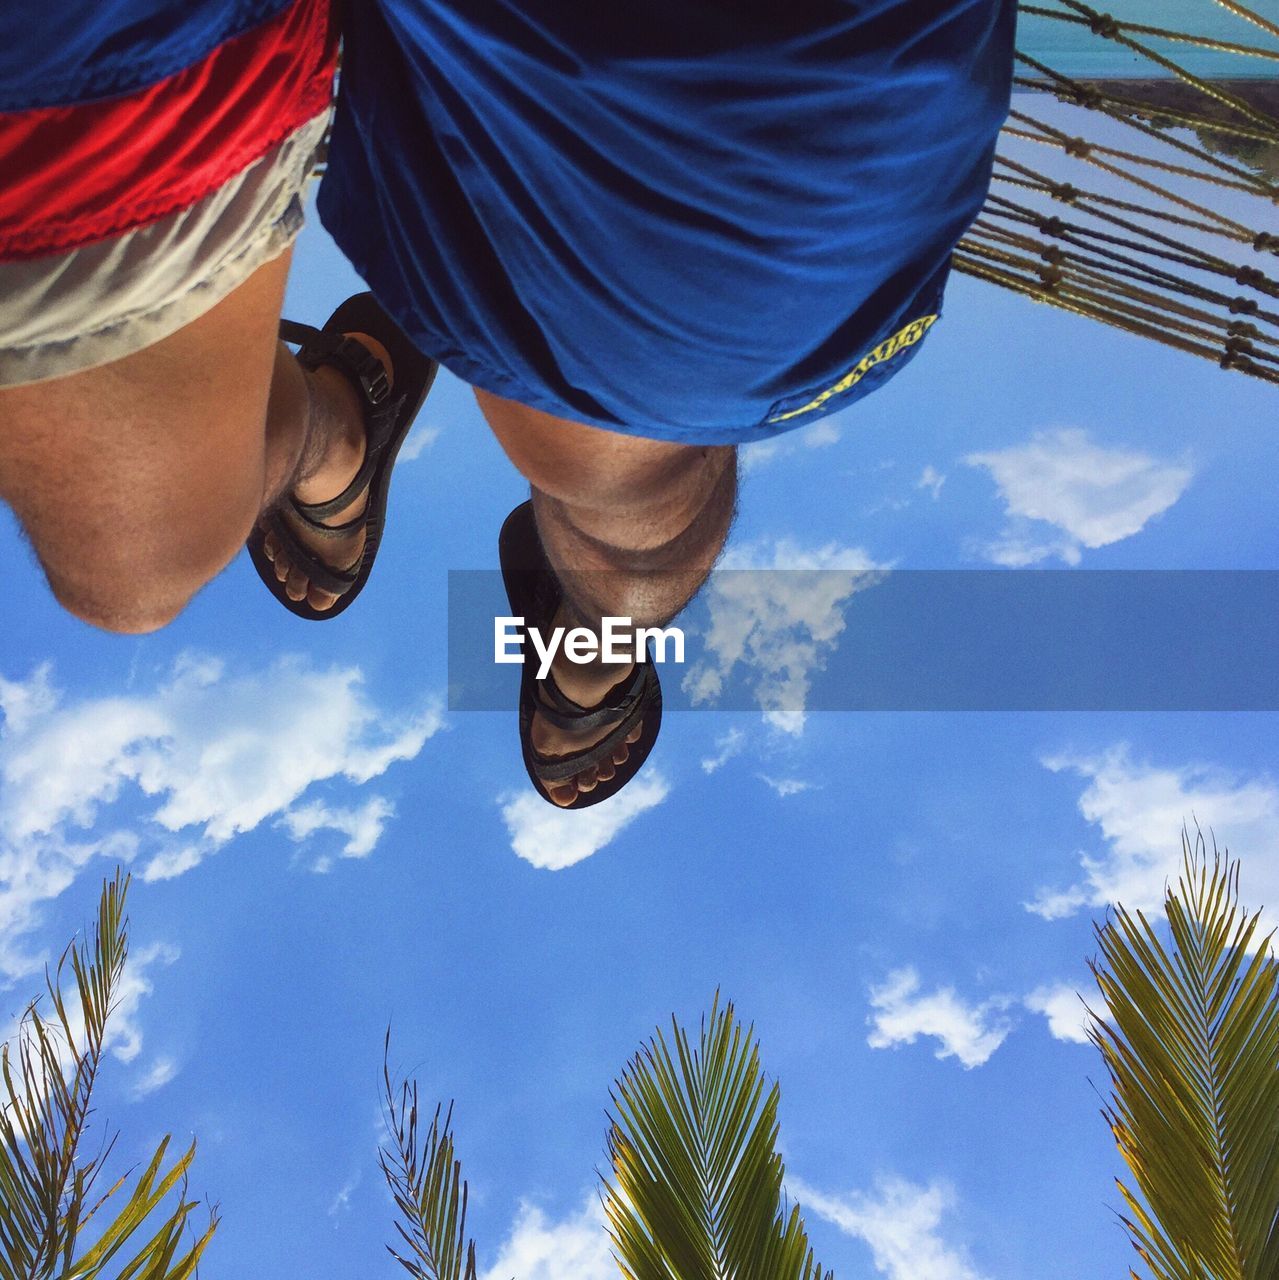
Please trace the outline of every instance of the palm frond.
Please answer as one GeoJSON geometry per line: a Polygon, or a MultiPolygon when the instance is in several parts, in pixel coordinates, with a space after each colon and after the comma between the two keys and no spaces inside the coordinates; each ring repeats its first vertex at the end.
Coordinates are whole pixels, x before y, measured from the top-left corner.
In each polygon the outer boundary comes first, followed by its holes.
{"type": "Polygon", "coordinates": [[[1095,1019],[1090,1031],[1111,1076],[1112,1099],[1104,1112],[1136,1187],[1118,1183],[1126,1208],[1123,1218],[1135,1248],[1156,1280],[1274,1280],[1279,1274],[1279,969],[1270,945],[1273,935],[1259,936],[1259,914],[1248,915],[1239,907],[1239,866],[1214,848],[1210,859],[1201,833],[1193,844],[1183,831],[1183,869],[1176,887],[1167,890],[1165,907],[1173,946],[1169,952],[1145,917],[1117,907],[1111,921],[1097,930],[1102,959],[1092,967],[1109,1011],[1107,1021],[1095,1019]]]}
{"type": "Polygon", "coordinates": [[[418,1091],[416,1082],[394,1083],[387,1063],[389,1030],[384,1052],[384,1106],[390,1141],[379,1148],[379,1162],[401,1216],[394,1226],[411,1253],[405,1257],[388,1244],[388,1252],[417,1280],[476,1280],[475,1242],[466,1240],[467,1184],[461,1179],[461,1164],[456,1158],[451,1128],[452,1106],[444,1114],[437,1104],[426,1138],[424,1153],[419,1135],[418,1091]]]}
{"type": "Polygon", "coordinates": [[[613,1180],[604,1179],[605,1208],[617,1263],[630,1280],[833,1280],[816,1262],[797,1205],[787,1212],[782,1199],[783,1162],[777,1152],[779,1088],[766,1088],[752,1027],[743,1031],[730,1002],[721,1009],[717,995],[709,1019],[703,1019],[696,1047],[674,1019],[669,1043],[660,1030],[631,1062],[611,1092],[615,1111],[607,1141],[613,1180]]]}
{"type": "Polygon", "coordinates": [[[42,1016],[37,1000],[26,1007],[15,1041],[0,1052],[0,1280],[95,1280],[114,1259],[119,1280],[187,1280],[217,1226],[214,1212],[206,1229],[181,1256],[179,1250],[197,1203],[186,1199],[186,1179],[195,1146],[164,1170],[167,1136],[132,1189],[121,1196],[129,1176],[120,1177],[94,1200],[94,1187],[114,1144],[114,1136],[104,1141],[96,1154],[87,1157],[82,1150],[91,1109],[92,1094],[104,1052],[107,1029],[127,957],[128,924],[124,909],[129,880],[118,874],[103,886],[93,938],[69,947],[45,982],[52,1016],[42,1016]],[[178,1203],[157,1229],[154,1218],[158,1208],[180,1183],[178,1203]],[[114,1210],[124,1201],[113,1220],[103,1225],[93,1220],[104,1207],[114,1210]],[[75,1000],[69,1001],[62,987],[69,967],[75,983],[75,1000]],[[153,1233],[130,1257],[127,1251],[144,1227],[153,1233]],[[91,1245],[83,1244],[91,1222],[97,1237],[91,1245]]]}

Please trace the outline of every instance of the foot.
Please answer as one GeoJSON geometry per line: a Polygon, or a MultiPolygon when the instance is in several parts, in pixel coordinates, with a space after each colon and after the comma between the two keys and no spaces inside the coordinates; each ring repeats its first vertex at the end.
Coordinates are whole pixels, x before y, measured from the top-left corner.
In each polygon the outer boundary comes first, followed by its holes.
{"type": "MultiPolygon", "coordinates": [[[[556,653],[551,670],[556,684],[569,699],[588,709],[600,703],[611,688],[631,674],[635,665],[578,664],[567,660],[562,649],[556,653]]],[[[559,807],[571,807],[579,794],[592,792],[599,783],[613,779],[617,767],[625,763],[629,756],[629,747],[642,736],[643,724],[641,719],[614,750],[611,757],[585,769],[573,777],[557,782],[540,784],[548,798],[559,807]]],[[[535,712],[530,723],[530,744],[541,756],[561,756],[584,750],[603,740],[615,727],[617,721],[585,731],[565,730],[535,712]]],[[[551,625],[569,627],[577,624],[565,617],[561,607],[551,625]]]]}
{"type": "MultiPolygon", "coordinates": [[[[364,460],[366,439],[362,402],[354,387],[340,371],[324,364],[306,376],[312,380],[312,393],[319,402],[314,414],[313,430],[323,431],[316,460],[305,466],[305,474],[295,482],[291,495],[301,504],[320,504],[340,494],[355,477],[364,460]]],[[[290,600],[305,601],[318,612],[331,608],[341,596],[312,585],[303,565],[290,564],[287,551],[264,523],[264,552],[290,600]]],[[[363,526],[340,538],[323,538],[308,530],[305,524],[293,517],[287,501],[279,509],[301,543],[334,569],[347,570],[360,563],[366,535],[363,526]]],[[[368,503],[365,490],[346,508],[321,523],[334,527],[359,517],[368,503]]],[[[392,379],[393,371],[387,348],[365,333],[349,333],[375,355],[392,379]]]]}

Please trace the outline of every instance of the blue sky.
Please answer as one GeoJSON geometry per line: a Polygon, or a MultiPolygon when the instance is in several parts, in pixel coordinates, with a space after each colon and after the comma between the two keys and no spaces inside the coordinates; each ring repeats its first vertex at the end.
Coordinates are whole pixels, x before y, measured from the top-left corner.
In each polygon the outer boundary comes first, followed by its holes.
{"type": "MultiPolygon", "coordinates": [[[[284,614],[242,556],[163,634],[132,640],[94,633],[58,611],[10,521],[0,524],[10,620],[0,655],[0,1018],[17,1012],[37,981],[35,967],[91,915],[101,878],[121,859],[132,869],[133,961],[99,1113],[123,1129],[122,1156],[138,1156],[167,1131],[201,1140],[192,1189],[221,1203],[224,1220],[204,1267],[209,1276],[390,1274],[391,1206],[377,1171],[379,1057],[388,1020],[395,1068],[416,1072],[426,1098],[452,1099],[485,1280],[596,1280],[614,1274],[589,1197],[603,1148],[608,1085],[643,1039],[673,1011],[693,1022],[720,987],[758,1027],[766,1068],[782,1082],[781,1142],[821,1260],[842,1278],[1098,1280],[1126,1274],[1130,1252],[1114,1217],[1119,1162],[1098,1112],[1099,1061],[1078,1038],[1075,990],[1087,992],[1092,923],[1112,900],[1149,907],[1178,859],[1180,824],[1197,819],[1243,859],[1244,897],[1255,906],[1279,897],[1279,798],[1273,713],[834,713],[804,707],[672,712],[646,772],[613,803],[579,816],[558,814],[529,794],[510,713],[447,711],[445,573],[495,567],[497,528],[524,493],[460,383],[442,377],[396,475],[387,539],[360,605],[331,626],[306,625],[284,614]]],[[[747,456],[731,563],[752,566],[1097,569],[1279,569],[1274,389],[956,277],[923,355],[879,394],[747,456]]],[[[313,220],[298,250],[287,312],[315,321],[359,285],[313,220]]],[[[801,609],[794,625],[815,678],[829,656],[801,609]]],[[[1231,627],[1185,600],[1186,630],[1231,627]]],[[[856,609],[852,593],[823,606],[825,622],[856,609]]]]}

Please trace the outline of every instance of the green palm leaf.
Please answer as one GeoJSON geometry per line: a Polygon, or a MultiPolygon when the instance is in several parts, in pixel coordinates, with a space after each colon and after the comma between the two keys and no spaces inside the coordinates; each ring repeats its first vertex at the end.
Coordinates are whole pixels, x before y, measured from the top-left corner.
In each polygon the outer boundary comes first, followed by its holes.
{"type": "Polygon", "coordinates": [[[777,1152],[779,1090],[776,1084],[766,1090],[753,1029],[742,1030],[729,1003],[721,1010],[717,996],[709,1018],[703,1020],[697,1046],[673,1019],[670,1044],[659,1030],[616,1081],[612,1095],[616,1113],[607,1139],[613,1178],[604,1182],[605,1207],[616,1257],[627,1280],[833,1280],[816,1264],[797,1205],[787,1212],[782,1199],[783,1162],[777,1152]]]}
{"type": "Polygon", "coordinates": [[[1127,1211],[1123,1218],[1135,1248],[1157,1280],[1275,1280],[1279,1275],[1279,971],[1270,944],[1273,935],[1258,936],[1259,916],[1241,912],[1238,897],[1238,866],[1214,852],[1210,861],[1200,834],[1193,847],[1183,831],[1183,872],[1165,899],[1173,949],[1167,951],[1146,918],[1117,907],[1113,919],[1098,931],[1102,959],[1092,968],[1109,1010],[1108,1021],[1095,1020],[1090,1032],[1110,1072],[1113,1099],[1104,1112],[1137,1188],[1118,1183],[1127,1211]]]}
{"type": "MultiPolygon", "coordinates": [[[[387,1250],[417,1280],[476,1280],[475,1242],[466,1240],[467,1185],[461,1178],[461,1163],[456,1159],[451,1128],[452,1107],[441,1117],[441,1107],[436,1107],[423,1152],[419,1134],[418,1092],[416,1082],[393,1083],[384,1053],[384,1100],[387,1125],[391,1140],[379,1148],[379,1162],[400,1214],[395,1227],[411,1254],[404,1256],[388,1245],[387,1250]]],[[[389,1030],[385,1049],[389,1054],[389,1030]]]]}
{"type": "Polygon", "coordinates": [[[94,1089],[105,1046],[107,1027],[126,962],[128,922],[123,911],[129,882],[119,874],[103,886],[93,939],[68,948],[46,984],[52,1015],[45,1018],[34,1000],[23,1014],[16,1039],[0,1053],[0,1280],[97,1280],[114,1261],[116,1280],[187,1280],[218,1224],[213,1213],[206,1230],[181,1254],[181,1245],[197,1203],[186,1199],[186,1178],[194,1153],[194,1144],[165,1170],[167,1136],[131,1189],[125,1192],[128,1175],[120,1178],[94,1199],[94,1189],[115,1140],[109,1138],[92,1158],[81,1153],[94,1089]],[[177,1205],[157,1227],[155,1213],[175,1189],[179,1192],[177,1205]],[[78,1004],[69,1004],[62,988],[68,966],[74,978],[78,1004]],[[94,1219],[108,1207],[117,1214],[105,1225],[94,1219]],[[150,1232],[142,1245],[135,1243],[143,1230],[150,1232]]]}

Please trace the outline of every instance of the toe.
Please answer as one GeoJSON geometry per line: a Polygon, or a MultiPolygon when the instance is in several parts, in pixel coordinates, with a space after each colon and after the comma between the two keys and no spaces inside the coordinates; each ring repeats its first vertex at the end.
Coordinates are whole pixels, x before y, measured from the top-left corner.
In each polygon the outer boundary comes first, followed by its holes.
{"type": "Polygon", "coordinates": [[[317,611],[323,612],[332,607],[339,598],[336,594],[322,590],[312,584],[308,590],[306,598],[311,607],[317,611]]]}
{"type": "Polygon", "coordinates": [[[548,785],[548,794],[553,803],[560,807],[570,807],[574,802],[578,794],[577,784],[571,779],[566,782],[548,785]]]}
{"type": "Polygon", "coordinates": [[[643,721],[641,720],[626,736],[625,742],[629,744],[637,742],[642,735],[643,731],[643,721]]]}
{"type": "Polygon", "coordinates": [[[300,602],[306,597],[309,586],[308,578],[299,570],[295,568],[289,570],[285,584],[285,591],[289,598],[296,602],[300,602]]]}
{"type": "Polygon", "coordinates": [[[331,591],[320,590],[319,586],[311,585],[306,594],[306,602],[317,612],[322,613],[327,609],[332,609],[334,604],[338,603],[338,596],[331,591]]]}
{"type": "Polygon", "coordinates": [[[613,779],[616,774],[616,767],[611,759],[607,759],[600,762],[596,768],[598,781],[603,782],[607,782],[613,779]]]}
{"type": "Polygon", "coordinates": [[[578,791],[582,793],[592,792],[598,784],[598,772],[594,766],[578,775],[576,781],[578,791]]]}

